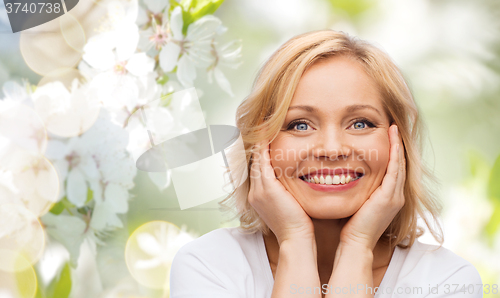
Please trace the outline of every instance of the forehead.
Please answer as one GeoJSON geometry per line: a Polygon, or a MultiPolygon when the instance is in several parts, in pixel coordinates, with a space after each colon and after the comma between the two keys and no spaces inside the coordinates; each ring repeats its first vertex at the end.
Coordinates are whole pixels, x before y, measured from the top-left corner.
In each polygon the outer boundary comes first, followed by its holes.
{"type": "Polygon", "coordinates": [[[374,80],[368,75],[360,64],[347,57],[342,56],[338,57],[333,56],[328,58],[317,61],[313,64],[305,71],[300,79],[292,100],[291,106],[298,105],[307,105],[312,106],[325,113],[335,113],[340,111],[351,105],[371,105],[383,112],[383,107],[381,95],[374,80]]]}

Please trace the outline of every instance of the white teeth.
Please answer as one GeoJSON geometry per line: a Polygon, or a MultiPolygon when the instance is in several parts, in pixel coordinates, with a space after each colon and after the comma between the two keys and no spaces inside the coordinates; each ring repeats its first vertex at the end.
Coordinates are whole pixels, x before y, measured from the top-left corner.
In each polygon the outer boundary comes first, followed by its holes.
{"type": "Polygon", "coordinates": [[[358,179],[362,177],[355,177],[353,178],[349,173],[347,176],[343,175],[333,175],[335,176],[327,175],[326,177],[322,175],[320,176],[314,176],[304,180],[310,183],[329,185],[347,184],[358,179]]]}

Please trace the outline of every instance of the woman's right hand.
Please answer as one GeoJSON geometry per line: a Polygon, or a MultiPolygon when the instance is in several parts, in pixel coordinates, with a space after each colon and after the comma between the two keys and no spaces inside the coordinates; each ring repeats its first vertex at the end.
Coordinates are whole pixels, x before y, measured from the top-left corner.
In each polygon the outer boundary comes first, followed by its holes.
{"type": "Polygon", "coordinates": [[[248,201],[275,235],[279,244],[286,240],[301,238],[306,239],[314,239],[314,227],[311,219],[298,202],[277,178],[271,163],[269,148],[269,144],[264,146],[261,142],[262,149],[253,154],[250,175],[251,183],[248,195],[248,201]]]}

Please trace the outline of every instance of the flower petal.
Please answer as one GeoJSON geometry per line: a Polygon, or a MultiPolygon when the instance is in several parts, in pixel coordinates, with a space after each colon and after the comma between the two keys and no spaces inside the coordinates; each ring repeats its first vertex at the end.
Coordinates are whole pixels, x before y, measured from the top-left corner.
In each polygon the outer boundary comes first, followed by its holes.
{"type": "Polygon", "coordinates": [[[137,48],[139,40],[139,30],[137,25],[133,23],[123,23],[119,28],[116,33],[117,42],[116,46],[116,50],[118,61],[124,61],[129,59],[135,52],[137,48]]]}
{"type": "Polygon", "coordinates": [[[182,28],[183,26],[182,11],[180,6],[177,6],[172,12],[170,18],[170,24],[174,39],[178,40],[182,40],[183,39],[182,28]]]}
{"type": "Polygon", "coordinates": [[[127,190],[121,186],[115,183],[109,183],[106,187],[104,196],[106,204],[110,207],[110,211],[117,213],[124,213],[128,211],[128,204],[127,199],[128,201],[129,194],[127,190]]]}
{"type": "Polygon", "coordinates": [[[215,67],[214,70],[214,75],[216,80],[218,84],[221,88],[223,90],[227,93],[232,97],[234,97],[234,95],[231,89],[231,87],[230,83],[227,79],[226,77],[218,67],[215,67]]]}
{"type": "Polygon", "coordinates": [[[218,28],[217,26],[216,33],[219,35],[221,35],[225,33],[226,31],[227,33],[228,28],[224,26],[221,24],[218,28]]]}
{"type": "Polygon", "coordinates": [[[21,85],[14,81],[8,81],[3,84],[3,85],[2,89],[4,94],[7,98],[21,102],[26,98],[26,90],[21,85]]]}
{"type": "Polygon", "coordinates": [[[166,7],[168,11],[169,3],[169,1],[163,0],[143,0],[144,3],[150,11],[156,14],[162,12],[166,7]]]}
{"type": "Polygon", "coordinates": [[[167,170],[166,172],[148,172],[149,177],[158,188],[161,192],[162,191],[167,188],[170,184],[170,174],[171,170],[167,170]]]}
{"type": "Polygon", "coordinates": [[[207,73],[207,80],[209,84],[212,84],[213,80],[213,71],[214,73],[213,68],[211,71],[210,69],[207,73]]]}
{"type": "Polygon", "coordinates": [[[168,9],[166,9],[162,16],[162,21],[161,19],[162,23],[161,24],[163,28],[166,28],[168,24],[169,20],[169,16],[168,9]]]}
{"type": "Polygon", "coordinates": [[[57,160],[62,159],[67,155],[69,154],[70,147],[65,143],[61,141],[53,139],[49,139],[47,143],[47,147],[46,151],[44,155],[48,158],[53,160],[57,160]]]}
{"type": "Polygon", "coordinates": [[[75,216],[65,215],[61,214],[57,216],[49,212],[44,215],[41,219],[45,226],[48,234],[60,243],[64,245],[70,254],[70,260],[76,267],[76,265],[80,251],[80,247],[83,241],[86,236],[85,232],[86,224],[83,220],[75,216]]]}
{"type": "Polygon", "coordinates": [[[221,24],[221,20],[216,17],[212,15],[206,15],[193,23],[189,26],[187,32],[186,39],[192,41],[208,39],[211,39],[221,24]]]}
{"type": "Polygon", "coordinates": [[[103,230],[110,227],[115,227],[120,228],[124,226],[121,221],[116,214],[113,212],[108,204],[102,203],[104,204],[96,204],[93,211],[91,220],[90,225],[93,229],[98,230],[103,230]]]}
{"type": "Polygon", "coordinates": [[[130,58],[125,66],[128,71],[134,75],[139,76],[144,76],[153,71],[154,69],[155,61],[144,53],[136,53],[130,58]]]}
{"type": "Polygon", "coordinates": [[[155,34],[153,29],[150,27],[145,30],[141,30],[139,33],[138,49],[143,52],[145,52],[152,55],[149,56],[153,57],[156,56],[157,52],[158,51],[154,48],[154,44],[148,39],[155,34]]]}
{"type": "Polygon", "coordinates": [[[187,54],[184,54],[179,60],[178,64],[177,75],[178,79],[184,87],[192,87],[194,79],[196,78],[196,71],[194,63],[191,60],[187,54]]]}
{"type": "Polygon", "coordinates": [[[81,158],[81,160],[79,164],[80,169],[82,170],[89,179],[98,179],[99,177],[99,171],[97,167],[97,165],[94,159],[90,156],[86,156],[81,158]]]}
{"type": "Polygon", "coordinates": [[[90,83],[90,95],[88,96],[95,98],[103,103],[104,107],[120,109],[125,106],[129,108],[134,106],[138,98],[139,90],[135,77],[129,74],[122,75],[118,75],[110,71],[108,72],[102,73],[94,77],[90,83]]]}
{"type": "Polygon", "coordinates": [[[167,72],[171,72],[174,68],[176,66],[179,55],[181,51],[181,47],[176,44],[172,42],[170,42],[165,45],[162,49],[159,55],[160,65],[163,71],[167,72]]]}
{"type": "Polygon", "coordinates": [[[148,13],[144,8],[140,6],[138,10],[138,16],[136,22],[139,26],[141,26],[145,24],[149,21],[148,14],[148,13]]]}
{"type": "Polygon", "coordinates": [[[88,41],[84,47],[83,52],[82,59],[86,62],[92,67],[101,71],[106,70],[112,68],[115,63],[115,59],[113,51],[116,45],[116,39],[114,38],[114,34],[107,32],[91,37],[88,41]]]}
{"type": "Polygon", "coordinates": [[[69,201],[78,207],[82,207],[85,203],[87,196],[87,187],[84,176],[82,174],[78,169],[74,169],[70,171],[70,172],[67,178],[67,187],[66,185],[67,193],[67,197],[69,201]]]}

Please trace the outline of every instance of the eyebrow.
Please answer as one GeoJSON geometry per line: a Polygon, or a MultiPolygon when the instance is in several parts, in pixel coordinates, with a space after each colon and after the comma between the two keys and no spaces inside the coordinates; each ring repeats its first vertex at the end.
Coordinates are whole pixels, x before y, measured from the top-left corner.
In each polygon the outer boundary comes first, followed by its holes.
{"type": "MultiPolygon", "coordinates": [[[[346,112],[352,112],[363,109],[371,109],[375,111],[380,115],[382,115],[379,110],[374,107],[370,105],[365,105],[360,104],[356,105],[351,105],[346,108],[346,112]]],[[[304,110],[311,113],[318,111],[317,110],[317,109],[311,106],[305,105],[298,105],[296,106],[292,106],[287,110],[300,109],[304,110]]]]}

